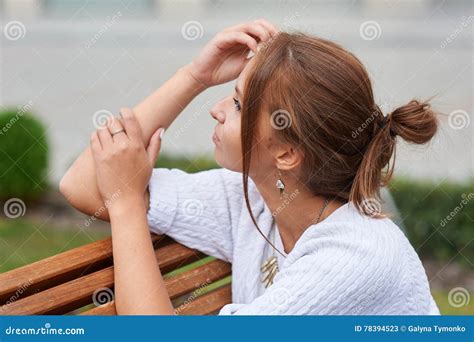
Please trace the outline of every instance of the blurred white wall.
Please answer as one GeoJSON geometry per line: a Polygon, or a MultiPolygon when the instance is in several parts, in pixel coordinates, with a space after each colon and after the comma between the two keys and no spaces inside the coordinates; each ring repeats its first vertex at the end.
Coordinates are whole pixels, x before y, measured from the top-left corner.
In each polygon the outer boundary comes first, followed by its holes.
{"type": "MultiPolygon", "coordinates": [[[[87,146],[90,133],[94,128],[93,117],[100,109],[116,113],[121,106],[132,106],[158,87],[181,66],[191,61],[201,47],[221,29],[239,22],[264,17],[287,30],[300,30],[337,41],[357,55],[370,72],[378,102],[390,110],[409,101],[413,97],[427,98],[437,93],[433,106],[445,114],[440,134],[429,146],[415,148],[401,143],[397,157],[396,174],[418,178],[464,180],[473,175],[474,165],[473,159],[472,76],[472,3],[468,1],[274,1],[132,1],[128,0],[94,1],[27,0],[23,1],[0,1],[0,23],[2,28],[0,76],[0,107],[30,106],[47,125],[53,149],[51,179],[57,182],[78,153],[87,146]],[[17,36],[9,37],[5,30],[17,24],[17,36]],[[193,24],[194,36],[184,37],[184,28],[193,24]],[[376,36],[370,37],[371,32],[361,33],[368,24],[376,36]]],[[[206,91],[187,108],[167,132],[162,149],[167,152],[191,154],[212,153],[211,133],[216,122],[207,114],[213,103],[231,91],[233,84],[226,84],[206,91]]]]}

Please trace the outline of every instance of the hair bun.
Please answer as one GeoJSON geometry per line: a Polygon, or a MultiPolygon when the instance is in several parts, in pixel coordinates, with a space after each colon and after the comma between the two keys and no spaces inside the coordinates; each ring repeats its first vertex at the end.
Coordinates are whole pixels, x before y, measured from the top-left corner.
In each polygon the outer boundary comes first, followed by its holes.
{"type": "Polygon", "coordinates": [[[428,102],[421,102],[414,99],[407,104],[396,109],[388,116],[388,119],[391,130],[400,136],[406,141],[418,144],[423,144],[431,140],[437,131],[438,125],[438,120],[436,115],[428,102]]]}

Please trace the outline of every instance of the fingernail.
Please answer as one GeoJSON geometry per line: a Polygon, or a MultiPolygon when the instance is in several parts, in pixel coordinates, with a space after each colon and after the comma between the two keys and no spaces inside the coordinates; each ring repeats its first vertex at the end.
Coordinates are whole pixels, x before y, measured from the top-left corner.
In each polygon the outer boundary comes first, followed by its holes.
{"type": "Polygon", "coordinates": [[[161,132],[159,134],[160,139],[162,139],[162,138],[164,134],[166,129],[165,128],[161,128],[161,132]]]}

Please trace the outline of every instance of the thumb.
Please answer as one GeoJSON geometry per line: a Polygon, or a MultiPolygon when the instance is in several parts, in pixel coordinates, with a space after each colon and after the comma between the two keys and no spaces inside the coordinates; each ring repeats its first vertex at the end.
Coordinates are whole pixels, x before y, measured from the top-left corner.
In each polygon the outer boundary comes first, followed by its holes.
{"type": "Polygon", "coordinates": [[[148,144],[147,151],[148,157],[152,167],[154,167],[161,147],[161,139],[163,134],[165,130],[165,128],[160,128],[155,131],[155,132],[150,139],[149,146],[148,144]]]}

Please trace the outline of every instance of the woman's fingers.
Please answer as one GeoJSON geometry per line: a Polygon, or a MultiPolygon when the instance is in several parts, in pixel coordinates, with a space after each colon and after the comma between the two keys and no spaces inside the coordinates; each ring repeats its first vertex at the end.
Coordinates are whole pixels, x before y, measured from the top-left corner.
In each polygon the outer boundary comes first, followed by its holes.
{"type": "Polygon", "coordinates": [[[110,118],[109,118],[107,126],[112,137],[113,142],[117,142],[128,139],[127,138],[127,134],[126,130],[122,132],[120,132],[124,127],[119,118],[114,117],[110,118]],[[116,133],[119,132],[121,133],[116,133]]]}
{"type": "Polygon", "coordinates": [[[242,32],[252,36],[259,39],[259,41],[263,41],[264,42],[268,40],[271,36],[271,35],[267,28],[257,23],[245,23],[238,25],[233,29],[228,32],[242,32]]]}
{"type": "Polygon", "coordinates": [[[152,136],[150,139],[150,142],[147,148],[147,154],[151,165],[154,167],[156,163],[161,146],[161,138],[163,131],[164,133],[164,128],[159,128],[152,136]]]}
{"type": "Polygon", "coordinates": [[[254,52],[257,52],[257,48],[258,44],[256,40],[252,37],[249,35],[242,32],[227,32],[229,33],[225,33],[224,38],[218,45],[219,48],[224,49],[231,47],[237,43],[244,45],[245,45],[251,50],[254,52]]]}
{"type": "Polygon", "coordinates": [[[94,157],[98,155],[102,151],[102,147],[96,130],[91,134],[90,141],[91,149],[93,153],[94,157]]]}
{"type": "Polygon", "coordinates": [[[133,112],[130,108],[123,108],[120,110],[122,118],[122,123],[127,133],[128,138],[133,141],[138,142],[143,144],[143,141],[141,128],[133,112]]]}
{"type": "Polygon", "coordinates": [[[109,131],[108,126],[105,126],[101,127],[96,130],[97,134],[99,140],[103,150],[105,150],[109,148],[113,143],[111,135],[109,131]]]}
{"type": "Polygon", "coordinates": [[[274,37],[279,33],[279,29],[267,20],[263,19],[257,19],[252,22],[248,22],[235,25],[223,31],[228,32],[243,32],[251,35],[260,40],[264,42],[274,37]]]}
{"type": "Polygon", "coordinates": [[[254,22],[263,26],[269,31],[272,37],[274,37],[279,34],[280,30],[274,25],[268,21],[264,19],[258,19],[254,21],[254,22]]]}

